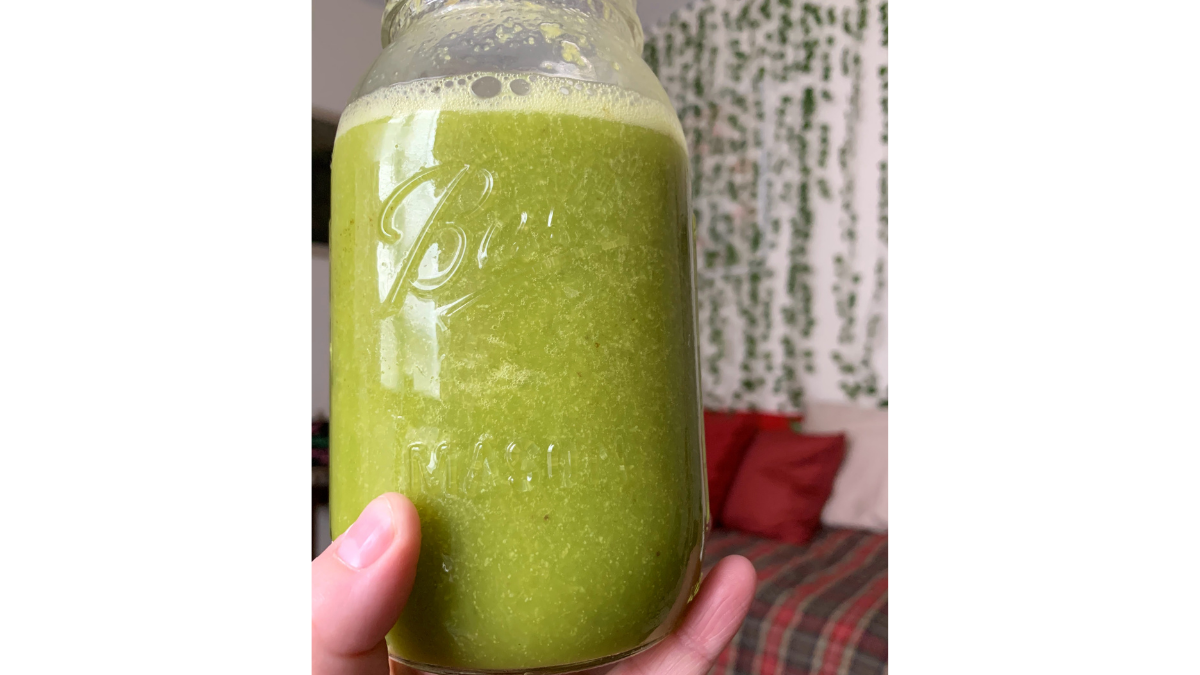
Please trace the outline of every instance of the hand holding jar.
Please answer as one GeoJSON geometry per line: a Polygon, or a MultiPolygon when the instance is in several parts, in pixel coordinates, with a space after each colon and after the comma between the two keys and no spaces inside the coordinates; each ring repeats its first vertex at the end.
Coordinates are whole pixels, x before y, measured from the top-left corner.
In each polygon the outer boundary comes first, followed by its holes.
{"type": "MultiPolygon", "coordinates": [[[[386,675],[389,671],[389,659],[384,637],[397,619],[412,586],[420,543],[420,530],[417,513],[409,500],[397,494],[386,494],[372,501],[353,526],[313,562],[313,675],[386,675]]],[[[608,675],[704,675],[741,624],[753,594],[756,572],[746,558],[731,556],[721,561],[709,574],[678,629],[662,642],[610,670],[608,675]]],[[[392,660],[392,673],[411,673],[408,668],[392,660]]]]}

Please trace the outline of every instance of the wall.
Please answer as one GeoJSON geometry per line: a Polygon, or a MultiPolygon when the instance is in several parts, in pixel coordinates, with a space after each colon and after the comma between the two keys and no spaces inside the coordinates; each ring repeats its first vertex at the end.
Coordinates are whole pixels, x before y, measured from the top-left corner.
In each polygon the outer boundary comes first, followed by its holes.
{"type": "Polygon", "coordinates": [[[353,90],[381,50],[381,22],[384,0],[313,0],[312,70],[314,116],[335,121],[346,104],[353,90]]]}
{"type": "Polygon", "coordinates": [[[639,0],[637,9],[637,13],[645,31],[649,32],[656,23],[667,18],[671,13],[689,4],[686,0],[639,0]]]}
{"type": "Polygon", "coordinates": [[[313,271],[312,288],[312,413],[313,417],[328,417],[330,408],[329,382],[330,378],[329,344],[330,332],[329,281],[329,265],[328,248],[314,245],[312,249],[312,267],[313,271]]]}

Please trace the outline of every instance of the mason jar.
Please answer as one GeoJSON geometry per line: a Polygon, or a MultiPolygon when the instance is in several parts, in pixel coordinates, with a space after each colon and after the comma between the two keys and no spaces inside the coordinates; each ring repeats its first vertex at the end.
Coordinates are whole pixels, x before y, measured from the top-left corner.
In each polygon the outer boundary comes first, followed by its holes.
{"type": "Polygon", "coordinates": [[[707,518],[695,318],[688,159],[681,127],[658,80],[641,59],[642,32],[631,0],[392,0],[384,10],[383,52],[366,74],[341,118],[333,155],[330,240],[332,313],[331,512],[334,536],[344,532],[373,497],[395,490],[413,500],[421,519],[421,552],[412,593],[387,641],[392,659],[434,673],[562,672],[603,665],[650,647],[673,629],[697,587],[707,518]]]}

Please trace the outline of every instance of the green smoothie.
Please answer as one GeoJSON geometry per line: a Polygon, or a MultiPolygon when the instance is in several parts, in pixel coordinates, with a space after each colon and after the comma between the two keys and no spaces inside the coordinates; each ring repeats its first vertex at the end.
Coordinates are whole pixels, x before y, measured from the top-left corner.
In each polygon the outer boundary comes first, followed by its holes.
{"type": "Polygon", "coordinates": [[[616,88],[546,77],[484,74],[393,86],[355,102],[344,114],[334,150],[331,223],[332,349],[331,510],[335,537],[345,530],[374,496],[396,490],[413,500],[423,522],[420,561],[410,601],[388,639],[390,653],[411,663],[452,670],[524,670],[582,663],[638,649],[670,631],[697,583],[706,517],[688,207],[687,155],[674,113],[668,106],[616,88]]]}

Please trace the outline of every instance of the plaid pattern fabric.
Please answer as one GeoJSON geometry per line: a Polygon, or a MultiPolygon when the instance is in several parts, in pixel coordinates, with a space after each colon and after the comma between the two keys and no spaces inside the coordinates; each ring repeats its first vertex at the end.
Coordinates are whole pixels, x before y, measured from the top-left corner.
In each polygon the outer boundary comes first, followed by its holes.
{"type": "Polygon", "coordinates": [[[824,529],[807,546],[797,546],[730,530],[713,530],[706,545],[704,567],[706,572],[722,557],[733,554],[745,555],[754,565],[758,574],[756,593],[747,617],[733,640],[718,659],[710,675],[876,675],[887,672],[887,535],[854,530],[824,529]]]}

